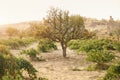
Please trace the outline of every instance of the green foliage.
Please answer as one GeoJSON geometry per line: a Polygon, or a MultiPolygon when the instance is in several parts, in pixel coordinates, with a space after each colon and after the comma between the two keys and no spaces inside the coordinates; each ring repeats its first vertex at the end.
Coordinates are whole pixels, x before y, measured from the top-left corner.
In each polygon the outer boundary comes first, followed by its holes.
{"type": "Polygon", "coordinates": [[[11,54],[9,50],[6,51],[6,47],[2,47],[0,51],[0,80],[3,79],[4,80],[8,80],[6,79],[11,80],[18,80],[16,79],[21,80],[22,79],[23,80],[24,78],[22,72],[23,70],[28,72],[30,78],[32,79],[36,77],[36,70],[32,65],[31,63],[26,60],[22,59],[19,59],[15,57],[12,55],[11,54]],[[18,79],[19,78],[21,79],[18,79]]]}
{"type": "Polygon", "coordinates": [[[38,61],[46,61],[46,59],[45,59],[41,56],[42,57],[38,57],[36,56],[40,54],[41,53],[36,50],[32,48],[27,50],[23,50],[19,53],[24,54],[25,54],[29,56],[31,60],[38,61]]]}
{"type": "Polygon", "coordinates": [[[36,50],[32,48],[27,50],[23,50],[19,53],[29,55],[30,58],[32,59],[37,57],[37,53],[38,54],[40,53],[36,50]]]}
{"type": "Polygon", "coordinates": [[[38,50],[41,52],[49,52],[51,50],[56,50],[57,48],[57,47],[54,43],[54,42],[47,39],[41,39],[38,45],[38,50]]]}
{"type": "Polygon", "coordinates": [[[39,80],[47,80],[49,79],[45,78],[40,77],[40,78],[37,79],[39,80]]]}
{"type": "Polygon", "coordinates": [[[89,65],[86,70],[89,71],[95,71],[96,69],[96,65],[89,65]]]}
{"type": "Polygon", "coordinates": [[[17,73],[15,77],[10,75],[9,73],[5,75],[2,77],[2,80],[23,80],[23,77],[20,77],[22,76],[18,74],[17,73]]]}
{"type": "Polygon", "coordinates": [[[115,60],[115,55],[111,52],[104,50],[96,50],[94,51],[90,51],[87,55],[87,60],[89,60],[89,61],[97,63],[96,65],[96,69],[101,69],[106,70],[109,66],[106,64],[104,63],[108,63],[111,62],[114,58],[115,60]]]}
{"type": "MultiPolygon", "coordinates": [[[[48,12],[48,17],[47,15],[46,19],[43,20],[45,26],[46,26],[44,30],[41,35],[42,37],[47,38],[53,41],[60,42],[63,52],[63,57],[66,57],[66,50],[68,46],[67,45],[68,42],[73,39],[79,39],[83,38],[86,33],[87,30],[85,29],[84,22],[83,18],[79,15],[71,15],[70,17],[69,12],[70,11],[65,11],[58,8],[51,8],[48,12]]],[[[46,48],[43,47],[43,52],[46,48]]]]}
{"type": "Polygon", "coordinates": [[[114,49],[118,51],[119,53],[120,51],[120,42],[114,42],[114,49]]]}
{"type": "Polygon", "coordinates": [[[95,50],[110,50],[110,49],[114,50],[112,45],[112,47],[109,46],[114,43],[110,40],[100,39],[102,40],[91,40],[85,43],[87,44],[82,47],[78,49],[82,51],[89,52],[95,50]]]}
{"type": "Polygon", "coordinates": [[[24,70],[23,69],[28,72],[30,78],[36,78],[36,74],[37,70],[35,69],[31,63],[24,59],[21,58],[17,60],[17,63],[20,70],[24,70]]]}
{"type": "Polygon", "coordinates": [[[84,41],[86,40],[80,40],[82,41],[78,40],[71,40],[68,44],[68,45],[70,49],[74,49],[74,50],[78,49],[86,43],[84,41]]]}
{"type": "Polygon", "coordinates": [[[87,60],[98,63],[99,64],[101,64],[112,61],[115,57],[116,56],[112,53],[104,50],[94,50],[96,51],[92,51],[88,53],[88,55],[87,60]]]}
{"type": "Polygon", "coordinates": [[[36,41],[35,39],[31,38],[26,38],[22,39],[16,38],[12,38],[8,39],[4,39],[6,40],[2,39],[0,40],[0,44],[8,46],[12,49],[19,49],[21,47],[25,47],[32,43],[36,41]]]}
{"type": "Polygon", "coordinates": [[[105,80],[119,80],[120,78],[120,62],[112,65],[111,65],[107,71],[107,72],[104,78],[102,79],[105,80]]]}
{"type": "Polygon", "coordinates": [[[114,50],[118,51],[119,49],[119,45],[118,47],[119,43],[111,40],[105,39],[99,39],[101,40],[97,39],[92,40],[94,39],[90,40],[76,40],[72,41],[68,44],[71,49],[74,49],[78,51],[83,51],[87,53],[87,60],[89,60],[89,61],[97,63],[96,66],[96,70],[97,68],[100,69],[107,69],[108,67],[109,66],[105,63],[108,63],[112,61],[112,60],[116,58],[115,57],[114,53],[110,50],[114,50]]]}
{"type": "Polygon", "coordinates": [[[111,40],[105,39],[99,39],[101,40],[97,39],[93,39],[91,40],[78,40],[70,41],[69,46],[71,49],[75,49],[79,51],[89,52],[95,50],[117,50],[116,46],[115,48],[115,43],[117,43],[111,40]]]}

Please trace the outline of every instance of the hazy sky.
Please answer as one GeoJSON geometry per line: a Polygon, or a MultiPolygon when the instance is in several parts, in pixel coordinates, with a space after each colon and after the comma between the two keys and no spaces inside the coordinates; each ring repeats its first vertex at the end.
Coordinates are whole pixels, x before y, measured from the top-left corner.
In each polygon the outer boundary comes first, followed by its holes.
{"type": "Polygon", "coordinates": [[[81,14],[79,15],[84,16],[91,17],[100,19],[104,18],[108,19],[110,15],[114,17],[112,18],[119,19],[120,19],[120,0],[0,0],[0,25],[2,24],[6,24],[20,22],[28,21],[33,20],[40,20],[47,15],[48,14],[46,14],[50,7],[58,7],[65,10],[69,10],[71,14],[81,14]]]}

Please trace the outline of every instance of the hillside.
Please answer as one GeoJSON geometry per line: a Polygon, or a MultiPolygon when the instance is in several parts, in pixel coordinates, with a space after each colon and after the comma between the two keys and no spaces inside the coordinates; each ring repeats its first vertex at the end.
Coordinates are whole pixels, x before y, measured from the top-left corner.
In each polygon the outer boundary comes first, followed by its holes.
{"type": "Polygon", "coordinates": [[[16,29],[20,30],[24,30],[30,27],[30,23],[39,23],[41,21],[31,21],[27,22],[23,22],[12,24],[0,25],[0,37],[5,37],[6,35],[6,33],[5,32],[8,27],[18,28],[16,29]]]}
{"type": "MultiPolygon", "coordinates": [[[[90,30],[88,31],[93,31],[97,32],[98,35],[105,35],[107,32],[107,22],[109,21],[102,19],[104,20],[99,20],[92,18],[88,18],[84,17],[84,19],[83,17],[86,29],[90,30]]],[[[38,23],[40,23],[40,21],[30,21],[28,22],[24,22],[12,24],[2,25],[0,25],[0,35],[2,36],[6,35],[5,32],[7,27],[13,27],[18,29],[19,30],[23,30],[28,28],[29,26],[30,28],[30,23],[35,23],[33,22],[38,23]]]]}

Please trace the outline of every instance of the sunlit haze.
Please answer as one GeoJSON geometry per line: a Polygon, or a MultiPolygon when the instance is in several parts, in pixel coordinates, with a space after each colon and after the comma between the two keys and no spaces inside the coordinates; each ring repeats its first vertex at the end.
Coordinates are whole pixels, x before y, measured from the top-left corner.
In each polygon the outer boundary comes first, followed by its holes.
{"type": "Polygon", "coordinates": [[[104,18],[107,19],[110,17],[108,16],[113,16],[114,19],[120,19],[120,0],[0,0],[0,25],[14,23],[27,21],[40,20],[47,15],[47,11],[48,11],[50,7],[58,7],[65,10],[69,10],[71,14],[81,14],[79,15],[84,16],[94,18],[100,19],[104,18]]]}

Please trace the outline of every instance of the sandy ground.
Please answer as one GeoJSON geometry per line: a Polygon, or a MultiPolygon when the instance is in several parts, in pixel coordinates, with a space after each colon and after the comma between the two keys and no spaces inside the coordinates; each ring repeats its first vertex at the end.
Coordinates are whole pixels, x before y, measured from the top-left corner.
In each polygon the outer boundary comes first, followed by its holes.
{"type": "MultiPolygon", "coordinates": [[[[87,68],[88,64],[89,66],[90,64],[91,63],[86,61],[86,56],[85,54],[81,54],[79,55],[75,54],[76,52],[69,49],[67,49],[67,54],[68,58],[66,59],[62,57],[62,50],[59,44],[58,46],[58,50],[47,53],[41,53],[40,57],[41,56],[43,57],[47,60],[46,61],[38,62],[39,61],[34,62],[36,61],[31,61],[31,62],[38,71],[38,73],[37,73],[39,77],[44,77],[49,79],[50,80],[97,80],[99,76],[100,77],[103,76],[105,72],[103,71],[86,71],[85,68],[87,68]],[[73,71],[74,68],[78,68],[81,70],[79,71],[73,71]]],[[[20,57],[19,51],[21,50],[11,50],[14,55],[18,57],[19,55],[20,57]]],[[[38,43],[34,43],[34,44],[24,49],[35,48],[36,48],[37,44],[38,43]]],[[[26,58],[26,56],[21,56],[24,57],[26,58]]]]}

